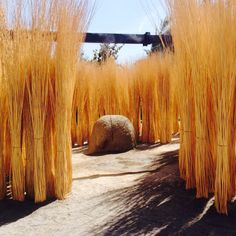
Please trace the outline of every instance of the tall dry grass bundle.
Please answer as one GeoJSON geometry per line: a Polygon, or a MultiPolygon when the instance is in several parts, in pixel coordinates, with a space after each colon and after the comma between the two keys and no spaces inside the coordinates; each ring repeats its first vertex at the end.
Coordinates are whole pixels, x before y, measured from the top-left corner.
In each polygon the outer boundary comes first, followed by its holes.
{"type": "Polygon", "coordinates": [[[190,69],[188,63],[181,58],[182,62],[179,61],[179,56],[176,51],[175,56],[178,63],[174,67],[173,72],[176,79],[176,86],[179,92],[177,96],[179,108],[179,113],[181,122],[180,125],[180,140],[179,165],[180,173],[181,177],[186,180],[186,188],[193,188],[195,185],[195,125],[195,117],[194,102],[193,85],[191,79],[190,80],[191,74],[190,69]],[[187,87],[189,89],[182,89],[187,87]]]}
{"type": "Polygon", "coordinates": [[[64,199],[67,193],[70,192],[72,182],[71,151],[71,124],[72,104],[76,73],[76,67],[79,53],[80,43],[84,37],[82,33],[87,22],[87,11],[88,3],[85,1],[60,1],[60,4],[56,10],[57,14],[56,24],[57,38],[57,44],[55,54],[55,120],[56,142],[55,180],[55,193],[58,199],[64,199]]]}
{"type": "Polygon", "coordinates": [[[4,144],[3,148],[3,152],[5,163],[5,174],[7,179],[10,180],[11,170],[11,141],[10,126],[8,110],[8,103],[6,103],[7,109],[6,107],[7,112],[4,127],[5,127],[4,134],[4,138],[3,142],[4,144]]]}
{"type": "MultiPolygon", "coordinates": [[[[140,61],[134,66],[133,81],[129,84],[133,87],[131,91],[134,94],[130,94],[131,99],[131,103],[134,109],[133,115],[139,119],[139,108],[140,110],[142,127],[141,132],[141,141],[148,143],[154,143],[158,141],[165,143],[170,142],[172,134],[172,122],[173,118],[172,109],[173,105],[172,100],[172,94],[170,68],[172,64],[172,58],[171,54],[167,53],[153,55],[146,59],[140,61]]],[[[139,129],[139,122],[135,117],[130,119],[135,121],[136,133],[139,129]]]]}
{"type": "Polygon", "coordinates": [[[77,72],[77,76],[73,100],[72,123],[72,138],[75,139],[71,142],[81,145],[88,141],[92,132],[93,125],[98,118],[104,115],[117,114],[128,116],[129,112],[129,92],[127,72],[128,68],[119,66],[112,60],[108,60],[100,65],[94,62],[81,62],[77,72]]]}
{"type": "Polygon", "coordinates": [[[4,7],[0,17],[0,45],[1,51],[0,58],[2,67],[0,73],[0,86],[1,90],[0,97],[0,110],[6,116],[1,116],[1,128],[2,132],[0,142],[1,151],[0,156],[0,198],[4,198],[7,184],[11,184],[11,188],[13,199],[23,201],[26,195],[38,202],[42,202],[48,197],[57,197],[62,200],[71,188],[72,177],[71,154],[71,142],[70,135],[72,100],[77,62],[80,45],[83,39],[83,34],[90,18],[89,3],[85,1],[47,0],[31,0],[25,1],[15,0],[4,7]],[[44,32],[57,31],[56,37],[57,43],[52,42],[56,36],[44,32]],[[11,178],[8,183],[7,177],[11,178]]]}
{"type": "MultiPolygon", "coordinates": [[[[5,141],[5,137],[8,113],[7,110],[7,103],[6,90],[4,82],[2,77],[1,76],[0,81],[0,108],[1,112],[0,121],[0,131],[1,129],[0,138],[0,199],[2,199],[5,197],[7,185],[6,182],[6,175],[7,177],[6,168],[7,170],[6,161],[7,163],[5,152],[4,154],[5,141]]],[[[1,75],[2,76],[2,72],[1,70],[1,75]]]]}
{"type": "MultiPolygon", "coordinates": [[[[86,135],[83,135],[83,140],[82,138],[83,143],[87,141],[89,142],[90,137],[92,133],[93,126],[97,119],[101,116],[102,112],[104,112],[104,109],[99,105],[101,100],[101,94],[100,92],[102,88],[103,82],[101,78],[99,77],[99,73],[100,71],[99,66],[94,63],[87,63],[84,71],[83,70],[84,78],[84,79],[80,85],[80,92],[82,95],[80,98],[80,104],[78,104],[80,109],[79,108],[80,113],[78,113],[78,124],[83,127],[82,132],[86,135]]],[[[78,132],[77,135],[79,134],[78,132]]]]}
{"type": "Polygon", "coordinates": [[[174,42],[175,51],[174,55],[176,64],[175,64],[172,72],[174,77],[176,78],[176,86],[179,92],[177,96],[179,105],[179,110],[181,122],[180,131],[180,142],[179,165],[180,173],[181,177],[186,180],[186,188],[191,188],[195,187],[195,115],[194,102],[193,83],[191,77],[191,69],[190,62],[188,59],[188,54],[187,47],[185,47],[186,31],[190,31],[190,27],[185,19],[184,14],[185,9],[184,8],[184,4],[174,2],[172,13],[172,34],[174,42]]]}
{"type": "Polygon", "coordinates": [[[36,202],[41,202],[46,200],[46,184],[44,148],[44,133],[48,99],[48,86],[50,78],[50,62],[51,50],[53,38],[47,37],[43,37],[42,32],[44,31],[48,32],[53,29],[55,23],[54,14],[55,6],[53,1],[49,0],[43,0],[39,1],[31,2],[31,9],[32,15],[30,21],[33,23],[30,27],[31,30],[28,34],[27,40],[29,49],[28,53],[29,59],[28,65],[30,69],[30,73],[26,81],[26,85],[29,97],[29,104],[32,122],[33,130],[34,175],[34,197],[36,202]]]}
{"type": "Polygon", "coordinates": [[[96,91],[98,82],[96,80],[96,73],[93,71],[97,69],[96,68],[93,64],[87,63],[82,64],[82,62],[78,72],[77,79],[76,93],[75,100],[77,101],[76,106],[77,104],[77,115],[76,119],[77,127],[77,143],[82,146],[85,142],[89,140],[89,137],[91,133],[91,127],[92,125],[90,123],[93,115],[97,118],[93,119],[93,123],[95,122],[98,117],[98,107],[96,102],[98,98],[96,95],[96,91]]]}
{"type": "MultiPolygon", "coordinates": [[[[188,47],[183,49],[185,60],[189,61],[184,65],[189,72],[189,77],[181,75],[181,80],[183,81],[182,88],[180,95],[180,100],[183,99],[181,96],[183,88],[187,89],[186,96],[192,96],[192,102],[188,101],[182,109],[183,113],[192,109],[195,114],[195,118],[196,134],[192,133],[188,138],[193,143],[190,139],[195,139],[195,160],[190,162],[189,163],[191,166],[188,165],[188,160],[192,159],[189,152],[189,156],[184,157],[187,162],[186,170],[190,169],[192,173],[186,173],[186,177],[193,174],[193,164],[195,167],[195,177],[197,192],[197,197],[207,197],[209,190],[208,175],[209,173],[207,168],[209,168],[208,160],[207,145],[207,98],[207,92],[208,84],[207,77],[204,76],[206,72],[206,57],[204,57],[205,51],[206,53],[206,48],[199,49],[196,45],[195,41],[202,41],[202,34],[194,32],[195,39],[189,38],[194,35],[188,35],[182,36],[181,40],[191,40],[191,42],[188,42],[192,50],[190,52],[188,47]],[[194,105],[193,102],[193,98],[194,96],[194,105]],[[194,106],[194,109],[190,108],[194,106]],[[191,87],[188,86],[191,84],[191,87]],[[197,52],[195,51],[200,50],[197,52]]],[[[197,31],[200,32],[200,25],[193,21],[198,19],[197,16],[194,16],[194,11],[192,12],[190,8],[188,14],[192,24],[197,24],[199,28],[197,31]]],[[[187,113],[185,118],[184,115],[182,119],[183,125],[183,138],[187,135],[186,128],[184,127],[189,115],[187,113]]],[[[193,187],[194,180],[190,177],[192,184],[187,183],[187,187],[193,187]]],[[[184,139],[183,147],[187,149],[190,143],[185,143],[184,139]]],[[[205,28],[202,28],[201,31],[205,31],[205,28]]],[[[189,30],[188,26],[184,30],[189,30]]],[[[194,7],[192,5],[188,7],[194,7]]],[[[180,32],[183,34],[186,32],[180,32]]],[[[189,121],[193,123],[193,120],[189,121]]],[[[186,3],[187,5],[190,3],[186,3]]]]}
{"type": "Polygon", "coordinates": [[[173,117],[172,88],[172,84],[170,72],[170,69],[172,65],[172,55],[168,53],[164,53],[166,54],[161,54],[157,56],[157,62],[156,62],[158,70],[157,85],[158,106],[159,112],[159,120],[158,118],[159,123],[158,127],[159,127],[160,142],[163,143],[167,143],[171,142],[172,134],[173,130],[172,129],[172,123],[174,118],[177,118],[173,117]]]}
{"type": "Polygon", "coordinates": [[[20,19],[15,19],[14,25],[15,27],[14,41],[13,39],[12,41],[10,35],[6,33],[6,35],[3,39],[4,49],[3,57],[4,67],[4,78],[6,78],[7,94],[9,115],[11,146],[11,171],[12,191],[13,199],[23,201],[25,196],[25,175],[24,162],[22,152],[22,115],[24,99],[25,83],[25,79],[27,76],[27,69],[25,66],[25,61],[27,57],[25,46],[25,36],[21,34],[20,19]]]}
{"type": "Polygon", "coordinates": [[[73,97],[72,112],[71,134],[72,146],[78,144],[77,140],[76,129],[77,131],[78,119],[78,100],[79,96],[78,92],[79,90],[78,88],[79,84],[79,80],[77,75],[76,78],[74,93],[73,97]]]}
{"type": "Polygon", "coordinates": [[[167,52],[162,54],[154,55],[138,62],[134,66],[120,65],[116,64],[114,60],[108,60],[100,64],[89,62],[81,62],[77,72],[77,76],[73,99],[72,114],[72,126],[71,135],[73,144],[83,145],[85,141],[88,141],[92,131],[93,124],[100,116],[112,114],[117,114],[126,116],[133,122],[136,132],[136,139],[142,142],[153,143],[160,141],[164,143],[170,142],[173,131],[173,123],[176,118],[175,130],[178,131],[178,116],[177,105],[174,101],[172,82],[170,70],[173,62],[171,53],[167,52]],[[175,104],[175,113],[173,108],[175,104]]]}
{"type": "MultiPolygon", "coordinates": [[[[236,124],[236,105],[234,102],[233,107],[233,111],[231,117],[232,124],[231,129],[231,133],[232,137],[230,141],[230,147],[231,145],[230,150],[233,152],[229,155],[232,155],[233,162],[233,166],[235,166],[236,162],[235,164],[236,152],[236,134],[235,130],[236,124]]],[[[235,88],[233,101],[235,101],[236,99],[236,86],[235,88]]],[[[236,190],[236,178],[234,178],[234,182],[235,188],[236,190]]]]}
{"type": "Polygon", "coordinates": [[[29,97],[27,89],[25,91],[25,95],[23,109],[23,146],[26,164],[25,165],[26,175],[25,179],[26,183],[25,182],[26,187],[27,197],[34,199],[34,177],[33,179],[34,173],[34,150],[33,152],[34,146],[34,138],[33,127],[30,110],[29,97]]]}
{"type": "Polygon", "coordinates": [[[112,114],[118,114],[126,116],[133,122],[136,132],[136,138],[143,142],[150,143],[154,143],[158,141],[165,143],[170,142],[173,131],[173,127],[172,122],[176,119],[178,124],[178,116],[177,111],[173,112],[174,103],[172,93],[171,78],[170,69],[172,65],[172,55],[166,52],[162,54],[154,55],[138,62],[133,66],[121,66],[116,64],[114,60],[109,60],[101,64],[85,62],[81,63],[77,73],[77,78],[73,100],[72,123],[72,128],[71,135],[73,139],[73,143],[80,145],[89,140],[94,122],[101,116],[112,114]]]}
{"type": "Polygon", "coordinates": [[[138,85],[137,83],[138,89],[136,90],[140,93],[139,96],[140,96],[141,116],[142,127],[141,140],[144,143],[154,143],[158,139],[154,137],[154,133],[157,133],[157,126],[155,126],[156,122],[155,123],[157,117],[154,117],[155,112],[157,108],[157,94],[155,90],[156,86],[157,79],[156,75],[158,74],[153,71],[155,67],[153,66],[154,64],[152,60],[147,60],[143,59],[145,60],[140,61],[135,65],[136,67],[134,76],[138,77],[136,78],[138,85]],[[154,109],[153,111],[153,107],[155,107],[154,109]]]}
{"type": "MultiPolygon", "coordinates": [[[[172,116],[172,130],[173,134],[177,134],[179,131],[179,109],[178,96],[178,92],[176,83],[175,78],[172,74],[172,73],[170,70],[171,82],[171,90],[170,95],[171,93],[171,100],[172,116]]],[[[173,70],[173,66],[172,68],[171,70],[173,70]]]]}
{"type": "Polygon", "coordinates": [[[103,82],[98,84],[100,84],[99,97],[100,95],[99,113],[103,114],[103,111],[106,115],[113,114],[124,115],[126,116],[128,112],[129,103],[128,90],[128,86],[127,77],[124,77],[125,71],[125,67],[122,67],[116,64],[114,60],[108,60],[107,62],[101,65],[98,69],[97,80],[103,82]]]}
{"type": "Polygon", "coordinates": [[[55,140],[55,109],[54,105],[55,95],[54,87],[55,89],[54,83],[55,75],[51,67],[50,76],[51,80],[49,81],[48,88],[48,99],[46,111],[44,134],[44,150],[45,172],[46,182],[47,198],[51,198],[55,196],[55,145],[56,147],[55,140]]]}
{"type": "MultiPolygon", "coordinates": [[[[0,138],[0,199],[2,199],[5,197],[6,191],[6,169],[5,162],[6,162],[4,154],[4,135],[6,126],[6,122],[5,121],[7,118],[6,96],[6,92],[4,80],[3,75],[3,71],[2,64],[0,66],[0,109],[2,113],[0,117],[0,126],[2,133],[1,131],[0,138]]],[[[4,26],[5,23],[3,11],[1,9],[0,14],[0,22],[1,26],[4,26]]],[[[0,44],[1,52],[2,53],[2,49],[3,47],[2,43],[0,44]]],[[[0,40],[3,36],[2,32],[1,31],[0,38],[0,40]]],[[[1,56],[0,60],[2,63],[2,55],[1,56]]]]}
{"type": "Polygon", "coordinates": [[[128,85],[129,103],[129,112],[128,116],[130,120],[133,124],[135,130],[136,140],[139,141],[141,134],[141,106],[140,89],[138,81],[138,77],[136,75],[136,67],[132,67],[127,70],[128,85]]]}
{"type": "MultiPolygon", "coordinates": [[[[20,52],[16,53],[9,59],[8,57],[9,63],[6,67],[7,81],[7,85],[9,113],[10,130],[11,138],[11,159],[12,181],[12,189],[13,197],[15,200],[24,201],[24,193],[25,185],[24,180],[25,176],[24,169],[24,162],[22,154],[22,135],[21,137],[22,131],[22,117],[24,94],[24,90],[26,73],[19,59],[22,57],[23,52],[23,48],[21,48],[20,52]],[[15,85],[18,84],[18,86],[15,85]]],[[[15,45],[11,45],[14,47],[15,45]]]]}
{"type": "Polygon", "coordinates": [[[227,203],[235,193],[235,163],[234,159],[235,155],[235,120],[234,113],[235,83],[236,69],[235,71],[236,55],[235,47],[236,37],[234,26],[236,18],[235,5],[235,1],[205,1],[201,3],[196,0],[192,0],[187,2],[174,2],[172,6],[172,14],[173,24],[172,28],[175,48],[175,56],[177,67],[176,73],[179,78],[180,90],[181,88],[180,103],[181,122],[182,128],[181,135],[183,139],[181,143],[180,162],[180,167],[182,175],[186,180],[191,179],[186,187],[195,187],[194,181],[196,181],[197,197],[207,197],[209,192],[214,192],[217,211],[221,213],[227,213],[227,203]],[[184,139],[186,124],[193,128],[193,122],[195,122],[195,132],[188,139],[184,139]],[[196,144],[193,154],[186,155],[187,150],[193,147],[194,141],[196,144]],[[195,118],[190,119],[185,113],[191,110],[195,118]],[[188,95],[194,95],[190,101],[188,95]],[[184,94],[189,99],[183,99],[184,94]],[[192,172],[187,172],[189,168],[192,172]],[[195,161],[193,159],[195,153],[195,161]]]}
{"type": "MultiPolygon", "coordinates": [[[[232,140],[235,144],[235,135],[231,132],[233,124],[231,118],[234,107],[234,95],[236,83],[235,79],[236,75],[235,62],[236,64],[236,50],[235,52],[236,34],[234,25],[236,20],[235,1],[229,1],[228,3],[218,2],[211,6],[212,10],[212,18],[209,20],[211,24],[216,23],[216,30],[213,31],[213,37],[219,37],[218,40],[214,39],[214,47],[211,48],[211,62],[213,65],[211,71],[212,74],[210,78],[213,92],[213,101],[216,117],[216,164],[215,187],[215,198],[217,210],[222,213],[227,213],[227,201],[230,200],[235,193],[235,163],[234,159],[235,155],[235,150],[231,144],[232,140]],[[218,49],[223,44],[225,48],[218,49]],[[215,22],[215,17],[221,18],[221,20],[217,19],[215,22]]],[[[234,126],[232,130],[236,130],[234,126]]]]}
{"type": "MultiPolygon", "coordinates": [[[[45,175],[44,170],[43,141],[44,119],[45,110],[43,106],[47,98],[47,83],[45,83],[45,66],[47,69],[47,60],[50,55],[50,41],[42,36],[42,32],[45,28],[45,26],[51,19],[46,20],[47,14],[45,14],[47,7],[51,8],[48,1],[44,1],[36,2],[32,1],[24,2],[16,0],[11,7],[13,7],[12,15],[10,19],[13,34],[5,33],[2,40],[4,47],[4,65],[8,97],[10,129],[11,133],[11,148],[12,190],[13,198],[17,200],[24,200],[25,190],[25,160],[29,168],[27,172],[27,188],[29,191],[29,195],[33,195],[33,187],[36,202],[45,200],[46,198],[44,193],[45,189],[44,184],[45,175]],[[32,15],[27,15],[27,21],[24,12],[26,5],[32,15]],[[32,172],[34,175],[34,185],[32,185],[32,172]],[[22,119],[24,124],[25,132],[23,132],[22,119]],[[23,109],[26,113],[22,118],[23,109]],[[31,143],[33,146],[26,146],[31,143]],[[47,50],[47,55],[45,55],[45,50],[47,50]],[[28,150],[22,150],[23,147],[28,150]],[[34,153],[33,158],[31,152],[34,153]],[[27,86],[27,91],[24,90],[27,86]],[[45,42],[47,42],[47,48],[45,42]]],[[[51,11],[48,15],[53,15],[51,11]]],[[[45,29],[50,30],[50,27],[45,29]]]]}
{"type": "Polygon", "coordinates": [[[72,143],[81,146],[88,141],[91,134],[93,125],[95,121],[99,118],[99,106],[98,106],[100,98],[98,95],[99,93],[99,87],[100,81],[98,81],[97,75],[99,72],[98,66],[94,63],[80,61],[79,66],[77,70],[75,87],[73,99],[72,118],[72,143]]]}
{"type": "Polygon", "coordinates": [[[127,65],[122,65],[124,66],[119,66],[116,74],[117,82],[117,93],[120,95],[116,98],[118,99],[119,113],[121,115],[125,115],[123,116],[129,117],[130,109],[130,92],[129,88],[130,72],[129,73],[130,67],[127,65]]]}

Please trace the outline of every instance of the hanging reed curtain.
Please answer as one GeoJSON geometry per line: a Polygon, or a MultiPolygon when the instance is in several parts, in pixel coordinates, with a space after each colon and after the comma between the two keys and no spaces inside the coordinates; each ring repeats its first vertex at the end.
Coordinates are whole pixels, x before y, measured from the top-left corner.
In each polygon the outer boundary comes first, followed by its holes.
{"type": "Polygon", "coordinates": [[[235,193],[235,102],[236,70],[235,66],[236,62],[236,50],[235,45],[236,41],[235,20],[236,20],[235,1],[208,1],[200,2],[196,0],[188,1],[173,1],[171,6],[172,20],[172,30],[175,49],[175,62],[176,60],[175,72],[178,83],[180,115],[181,119],[181,142],[179,162],[181,175],[186,181],[186,187],[196,187],[197,193],[197,197],[208,197],[208,193],[215,193],[215,204],[218,212],[227,214],[227,202],[231,200],[235,193]]]}
{"type": "Polygon", "coordinates": [[[0,163],[0,199],[4,198],[8,189],[14,200],[24,201],[25,197],[32,198],[37,202],[42,202],[48,198],[55,197],[62,200],[70,192],[72,179],[71,154],[71,142],[70,138],[71,122],[72,98],[74,90],[76,69],[79,65],[78,58],[81,43],[84,37],[83,32],[85,32],[90,18],[90,6],[88,1],[64,0],[14,0],[0,6],[1,11],[0,20],[1,27],[0,32],[0,46],[1,50],[0,57],[1,64],[0,71],[0,86],[1,90],[0,101],[1,116],[0,163]],[[57,43],[53,42],[53,37],[49,34],[45,36],[42,32],[48,32],[57,30],[57,43]]]}
{"type": "Polygon", "coordinates": [[[78,69],[75,90],[73,99],[72,116],[72,127],[71,134],[73,144],[82,145],[89,140],[94,122],[100,117],[104,115],[116,114],[126,116],[133,122],[136,132],[136,140],[145,143],[156,143],[154,142],[168,143],[171,141],[172,133],[178,132],[178,120],[177,101],[174,102],[176,95],[172,85],[172,77],[170,71],[173,64],[173,55],[168,52],[154,55],[139,61],[135,64],[131,66],[126,65],[122,66],[116,64],[114,60],[109,60],[100,65],[95,62],[83,62],[78,69]]]}

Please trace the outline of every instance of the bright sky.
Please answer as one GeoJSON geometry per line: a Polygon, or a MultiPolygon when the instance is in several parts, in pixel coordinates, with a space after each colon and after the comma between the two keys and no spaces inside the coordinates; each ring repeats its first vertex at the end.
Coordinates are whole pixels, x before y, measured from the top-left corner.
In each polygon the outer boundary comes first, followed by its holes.
{"type": "MultiPolygon", "coordinates": [[[[150,19],[150,15],[152,15],[151,19],[155,19],[154,20],[158,26],[160,24],[160,20],[165,18],[166,14],[164,8],[164,0],[101,0],[97,0],[97,6],[96,11],[89,28],[87,32],[102,33],[134,33],[143,34],[147,32],[155,33],[155,27],[153,23],[150,19]],[[148,15],[147,10],[147,4],[152,10],[148,15]]],[[[135,61],[140,58],[144,57],[146,54],[142,45],[125,45],[119,53],[118,63],[130,63],[135,61]]],[[[93,54],[94,49],[98,48],[99,44],[84,44],[83,51],[86,57],[91,58],[93,54]]]]}

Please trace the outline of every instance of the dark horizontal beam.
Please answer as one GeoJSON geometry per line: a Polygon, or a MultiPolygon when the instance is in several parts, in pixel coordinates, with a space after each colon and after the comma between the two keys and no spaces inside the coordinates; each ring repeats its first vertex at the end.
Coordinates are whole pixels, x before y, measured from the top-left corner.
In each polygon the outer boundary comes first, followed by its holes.
{"type": "Polygon", "coordinates": [[[169,34],[157,35],[152,35],[148,32],[144,34],[122,34],[102,33],[87,33],[85,37],[85,43],[104,43],[125,44],[142,44],[146,46],[151,44],[156,45],[164,43],[165,45],[166,46],[171,44],[172,42],[171,36],[169,34]]]}
{"type": "MultiPolygon", "coordinates": [[[[167,46],[171,46],[172,44],[172,38],[170,34],[154,35],[152,35],[148,32],[144,34],[124,34],[102,33],[85,33],[85,38],[84,42],[87,43],[104,43],[125,44],[141,44],[145,46],[152,44],[154,46],[161,44],[162,45],[167,46]]],[[[55,32],[42,32],[42,37],[50,37],[52,40],[57,41],[57,33],[55,32]]],[[[9,36],[14,40],[15,34],[16,33],[12,30],[8,31],[9,32],[9,36]]],[[[28,31],[21,31],[20,34],[24,33],[26,37],[32,32],[28,31]]]]}

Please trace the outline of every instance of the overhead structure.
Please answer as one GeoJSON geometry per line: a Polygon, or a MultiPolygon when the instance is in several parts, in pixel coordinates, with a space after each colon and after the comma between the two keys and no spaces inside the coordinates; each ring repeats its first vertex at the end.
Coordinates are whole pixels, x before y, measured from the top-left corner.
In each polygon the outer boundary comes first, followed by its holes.
{"type": "MultiPolygon", "coordinates": [[[[172,37],[170,33],[171,32],[165,32],[167,33],[156,35],[152,35],[149,31],[144,34],[128,34],[106,33],[91,33],[87,32],[89,33],[85,33],[84,43],[104,43],[111,44],[109,43],[118,44],[141,44],[144,46],[152,45],[152,47],[155,47],[159,45],[162,45],[162,47],[168,47],[172,46],[172,37]]],[[[56,42],[57,40],[57,32],[44,32],[41,34],[45,37],[48,37],[52,39],[52,40],[56,42]]],[[[15,35],[14,31],[10,30],[9,33],[11,38],[14,39],[15,35]]],[[[27,31],[22,31],[21,33],[25,33],[26,37],[29,32],[27,31]]]]}
{"type": "Polygon", "coordinates": [[[104,43],[125,44],[142,44],[143,46],[147,46],[151,44],[155,47],[155,46],[160,45],[168,46],[172,45],[172,38],[170,34],[168,33],[160,35],[151,35],[150,31],[145,33],[146,34],[126,34],[106,33],[87,33],[85,37],[85,43],[104,43]]]}

